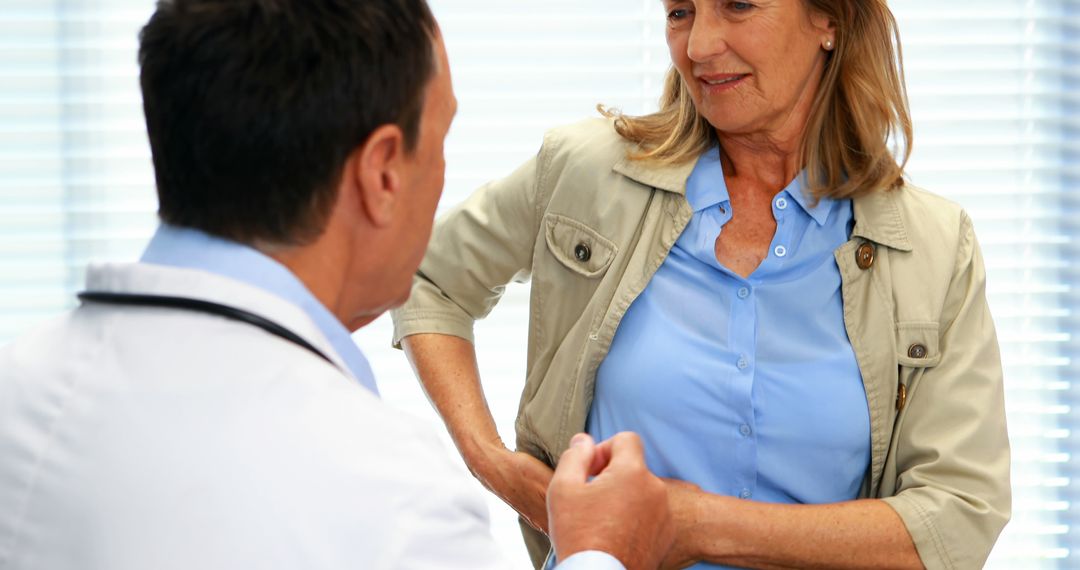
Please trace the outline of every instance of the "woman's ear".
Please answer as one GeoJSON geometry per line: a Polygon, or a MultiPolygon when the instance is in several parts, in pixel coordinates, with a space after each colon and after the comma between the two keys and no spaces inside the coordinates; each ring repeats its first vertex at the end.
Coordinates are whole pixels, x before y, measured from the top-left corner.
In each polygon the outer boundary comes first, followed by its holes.
{"type": "Polygon", "coordinates": [[[822,45],[827,41],[831,44],[835,44],[835,24],[831,17],[819,11],[811,11],[810,16],[810,22],[816,32],[822,36],[822,45]]]}
{"type": "Polygon", "coordinates": [[[405,148],[403,131],[396,125],[383,125],[375,130],[355,152],[356,159],[351,174],[354,178],[356,191],[359,195],[359,203],[362,209],[362,214],[374,227],[385,227],[391,224],[402,197],[405,162],[405,148]]]}

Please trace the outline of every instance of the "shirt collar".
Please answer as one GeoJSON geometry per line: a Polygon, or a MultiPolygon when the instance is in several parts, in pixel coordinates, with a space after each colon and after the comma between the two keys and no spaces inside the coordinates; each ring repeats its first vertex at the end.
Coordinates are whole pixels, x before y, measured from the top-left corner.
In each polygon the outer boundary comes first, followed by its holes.
{"type": "Polygon", "coordinates": [[[813,196],[807,193],[805,187],[806,171],[804,170],[784,189],[800,207],[820,226],[824,226],[835,207],[838,201],[832,198],[826,197],[821,197],[815,204],[813,196]]]}
{"type": "MultiPolygon", "coordinates": [[[[719,147],[713,146],[699,157],[686,182],[686,198],[693,211],[698,212],[729,201],[730,198],[721,164],[719,147]]],[[[813,198],[805,191],[805,169],[782,190],[781,194],[786,193],[821,227],[826,223],[837,202],[833,198],[824,197],[814,203],[813,198]]]]}
{"type": "Polygon", "coordinates": [[[278,296],[303,310],[323,334],[353,375],[366,387],[374,393],[379,394],[369,363],[352,339],[347,329],[307,288],[300,279],[280,263],[249,246],[219,238],[198,230],[161,224],[142,255],[141,262],[150,264],[202,270],[239,281],[260,288],[278,296]]]}
{"type": "Polygon", "coordinates": [[[714,146],[702,154],[697,161],[686,183],[686,199],[694,212],[699,212],[722,203],[730,201],[730,198],[723,172],[718,148],[714,146]]]}
{"type": "MultiPolygon", "coordinates": [[[[907,224],[898,204],[899,200],[898,195],[904,192],[911,192],[915,189],[905,184],[904,188],[892,190],[877,190],[852,198],[855,222],[852,236],[865,238],[902,251],[912,251],[912,244],[907,234],[907,224]]],[[[660,165],[647,161],[633,160],[628,156],[624,156],[615,161],[612,170],[638,183],[658,189],[678,194],[685,194],[689,175],[696,166],[695,161],[691,160],[669,165],[660,165]]]]}

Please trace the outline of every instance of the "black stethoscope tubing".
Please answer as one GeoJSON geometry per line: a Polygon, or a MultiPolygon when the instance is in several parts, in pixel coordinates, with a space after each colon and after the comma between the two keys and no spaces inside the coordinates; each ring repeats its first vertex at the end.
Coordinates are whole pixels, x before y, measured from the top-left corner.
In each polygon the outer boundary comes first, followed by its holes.
{"type": "Polygon", "coordinates": [[[84,291],[76,295],[82,302],[92,302],[115,305],[177,309],[214,315],[248,324],[304,348],[337,368],[336,364],[327,356],[294,332],[270,320],[256,314],[238,308],[198,299],[170,296],[84,291]]]}

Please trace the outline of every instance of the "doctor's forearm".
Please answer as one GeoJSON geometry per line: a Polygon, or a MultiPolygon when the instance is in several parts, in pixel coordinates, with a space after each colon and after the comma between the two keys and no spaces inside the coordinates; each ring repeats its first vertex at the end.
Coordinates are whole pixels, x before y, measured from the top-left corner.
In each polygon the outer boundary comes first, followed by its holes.
{"type": "Polygon", "coordinates": [[[682,527],[690,529],[689,543],[698,549],[698,555],[705,561],[756,568],[802,568],[919,569],[923,567],[911,538],[899,515],[882,500],[864,500],[824,505],[785,505],[761,503],[714,495],[701,495],[706,499],[696,508],[698,521],[682,527]]]}

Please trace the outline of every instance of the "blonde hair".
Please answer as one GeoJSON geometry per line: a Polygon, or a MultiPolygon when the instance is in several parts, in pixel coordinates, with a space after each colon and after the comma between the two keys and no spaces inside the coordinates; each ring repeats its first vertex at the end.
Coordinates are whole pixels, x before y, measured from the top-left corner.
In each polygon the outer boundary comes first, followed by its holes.
{"type": "MultiPolygon", "coordinates": [[[[829,55],[800,146],[800,158],[807,172],[809,190],[816,197],[848,198],[880,190],[894,189],[903,184],[904,167],[910,155],[913,135],[904,77],[898,26],[885,0],[804,0],[809,9],[827,15],[835,27],[835,48],[829,55]],[[890,138],[895,142],[897,148],[890,148],[890,138]]],[[[669,165],[692,161],[717,142],[715,129],[698,112],[679,73],[673,68],[668,72],[658,112],[642,116],[626,116],[617,111],[600,107],[600,113],[615,119],[615,128],[622,137],[639,145],[630,159],[669,165]]]]}

